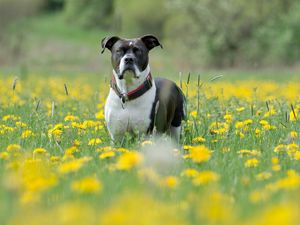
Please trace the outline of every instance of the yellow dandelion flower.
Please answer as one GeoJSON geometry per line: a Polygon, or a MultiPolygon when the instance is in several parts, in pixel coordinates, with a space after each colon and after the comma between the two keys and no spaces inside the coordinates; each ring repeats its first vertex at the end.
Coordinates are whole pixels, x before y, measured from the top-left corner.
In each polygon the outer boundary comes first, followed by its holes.
{"type": "Polygon", "coordinates": [[[194,146],[190,149],[189,154],[189,158],[190,158],[196,163],[200,163],[208,161],[211,157],[212,152],[205,146],[203,145],[199,145],[201,146],[194,146]]]}
{"type": "Polygon", "coordinates": [[[216,173],[212,171],[200,171],[202,172],[198,172],[197,176],[195,176],[193,180],[193,184],[197,186],[198,185],[202,185],[207,184],[213,182],[215,182],[219,180],[219,175],[216,173]]]}
{"type": "Polygon", "coordinates": [[[184,145],[183,148],[184,150],[188,151],[193,147],[190,145],[184,145]]]}
{"type": "Polygon", "coordinates": [[[245,165],[245,167],[251,168],[252,167],[257,167],[259,163],[259,160],[255,158],[250,159],[246,160],[245,165]]]}
{"type": "Polygon", "coordinates": [[[17,151],[17,152],[21,150],[21,146],[17,144],[12,144],[8,145],[6,149],[7,151],[8,152],[17,151]]]}
{"type": "Polygon", "coordinates": [[[237,112],[241,112],[245,110],[245,107],[240,107],[236,108],[236,110],[237,112]]]}
{"type": "Polygon", "coordinates": [[[72,173],[70,172],[75,172],[82,168],[85,163],[91,160],[91,157],[81,157],[83,158],[75,159],[62,163],[58,168],[59,173],[63,174],[72,173]]]}
{"type": "Polygon", "coordinates": [[[253,122],[253,120],[251,119],[247,119],[243,121],[244,125],[251,125],[253,122]]]}
{"type": "Polygon", "coordinates": [[[289,114],[289,117],[290,121],[297,121],[298,117],[298,110],[291,110],[289,114]]]}
{"type": "Polygon", "coordinates": [[[194,169],[190,168],[188,168],[184,170],[181,174],[182,176],[191,177],[196,177],[198,175],[198,171],[194,169]]]}
{"type": "Polygon", "coordinates": [[[63,130],[63,124],[59,123],[61,124],[56,124],[52,129],[48,130],[48,135],[50,139],[53,135],[54,138],[60,138],[61,134],[62,136],[63,130]]]}
{"type": "Polygon", "coordinates": [[[64,119],[64,121],[77,121],[80,119],[76,116],[72,115],[67,115],[64,119]]]}
{"type": "Polygon", "coordinates": [[[33,150],[33,151],[34,156],[36,154],[42,154],[47,153],[47,150],[43,148],[37,148],[33,150]]]}
{"type": "Polygon", "coordinates": [[[254,132],[256,136],[260,136],[262,132],[260,129],[256,128],[254,132]]]}
{"type": "Polygon", "coordinates": [[[102,185],[100,181],[95,177],[86,177],[77,181],[73,181],[71,185],[71,189],[75,192],[82,193],[90,193],[88,194],[95,193],[99,193],[102,189],[102,185]]]}
{"type": "Polygon", "coordinates": [[[242,140],[245,136],[245,134],[243,132],[238,131],[237,133],[236,131],[237,136],[239,136],[242,140]]]}
{"type": "Polygon", "coordinates": [[[27,127],[27,124],[20,121],[18,121],[15,123],[17,127],[21,127],[22,128],[27,127]]]}
{"type": "Polygon", "coordinates": [[[290,135],[292,138],[296,138],[298,135],[296,131],[292,131],[291,130],[290,135]]]}
{"type": "Polygon", "coordinates": [[[24,139],[28,138],[34,135],[34,133],[30,130],[26,130],[22,132],[21,137],[24,139]]]}
{"type": "Polygon", "coordinates": [[[67,156],[73,156],[74,153],[78,151],[77,147],[76,146],[72,146],[72,147],[65,149],[64,153],[66,157],[67,156]]]}
{"type": "Polygon", "coordinates": [[[81,142],[77,139],[76,138],[73,142],[73,145],[77,147],[79,147],[81,144],[81,142]]]}
{"type": "Polygon", "coordinates": [[[90,139],[88,143],[88,145],[92,146],[97,145],[102,143],[102,140],[99,138],[92,138],[94,139],[90,139]]]}
{"type": "Polygon", "coordinates": [[[168,176],[164,178],[163,178],[162,182],[161,182],[163,186],[165,186],[169,188],[173,189],[177,187],[179,182],[177,178],[174,176],[168,176]]]}
{"type": "Polygon", "coordinates": [[[8,158],[8,153],[6,152],[0,152],[0,159],[4,159],[8,158]]]}
{"type": "Polygon", "coordinates": [[[95,117],[100,120],[103,119],[104,119],[104,114],[103,110],[98,112],[95,114],[95,117]]]}
{"type": "Polygon", "coordinates": [[[260,119],[259,124],[263,126],[269,125],[269,122],[265,120],[261,120],[260,119]]]}
{"type": "Polygon", "coordinates": [[[277,145],[274,149],[275,154],[276,153],[285,152],[286,150],[286,145],[282,144],[277,145]]]}
{"type": "Polygon", "coordinates": [[[200,136],[198,137],[196,137],[192,139],[192,143],[202,143],[206,141],[206,139],[204,137],[200,136]]]}
{"type": "Polygon", "coordinates": [[[232,114],[231,114],[227,112],[224,116],[223,118],[224,118],[227,123],[230,123],[231,122],[233,118],[232,114]]]}
{"type": "Polygon", "coordinates": [[[104,146],[99,148],[95,151],[99,152],[114,151],[115,149],[111,146],[104,146]]]}
{"type": "Polygon", "coordinates": [[[260,156],[261,154],[262,153],[256,150],[248,150],[244,149],[237,152],[240,156],[244,157],[242,156],[260,156]]]}
{"type": "Polygon", "coordinates": [[[190,115],[192,118],[196,118],[198,115],[197,111],[192,111],[191,110],[190,115]]]}
{"type": "Polygon", "coordinates": [[[140,153],[136,152],[125,152],[119,157],[117,162],[115,166],[117,170],[128,170],[142,163],[143,159],[142,155],[140,153]]]}
{"type": "Polygon", "coordinates": [[[61,158],[58,156],[51,156],[50,158],[51,162],[57,162],[61,161],[61,158]]]}
{"type": "Polygon", "coordinates": [[[100,160],[101,159],[111,158],[115,156],[115,152],[113,151],[106,151],[102,153],[99,155],[100,160]]]}
{"type": "Polygon", "coordinates": [[[240,121],[239,121],[235,123],[235,127],[236,129],[240,129],[244,127],[244,123],[240,121]]]}

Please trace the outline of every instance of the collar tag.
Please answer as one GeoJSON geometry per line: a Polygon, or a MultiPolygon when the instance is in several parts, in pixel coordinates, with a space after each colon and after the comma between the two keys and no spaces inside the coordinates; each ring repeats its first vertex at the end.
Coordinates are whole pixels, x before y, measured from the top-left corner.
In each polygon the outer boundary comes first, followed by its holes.
{"type": "Polygon", "coordinates": [[[121,96],[121,100],[124,105],[125,103],[128,99],[128,96],[126,94],[122,94],[121,96]]]}

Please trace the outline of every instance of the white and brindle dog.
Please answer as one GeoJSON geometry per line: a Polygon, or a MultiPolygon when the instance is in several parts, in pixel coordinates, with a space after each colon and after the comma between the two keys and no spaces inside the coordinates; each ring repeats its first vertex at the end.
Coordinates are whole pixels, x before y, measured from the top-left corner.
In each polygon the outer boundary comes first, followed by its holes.
{"type": "Polygon", "coordinates": [[[153,129],[160,133],[169,133],[178,141],[180,137],[181,122],[185,117],[185,98],[179,87],[172,81],[162,78],[157,78],[153,80],[150,69],[149,62],[149,51],[157,46],[163,47],[154,35],[146,35],[142,37],[133,39],[124,39],[116,36],[103,38],[102,43],[103,53],[106,47],[111,51],[111,60],[113,68],[110,91],[105,106],[105,118],[108,130],[113,140],[120,140],[126,132],[143,134],[152,133],[153,129]]]}

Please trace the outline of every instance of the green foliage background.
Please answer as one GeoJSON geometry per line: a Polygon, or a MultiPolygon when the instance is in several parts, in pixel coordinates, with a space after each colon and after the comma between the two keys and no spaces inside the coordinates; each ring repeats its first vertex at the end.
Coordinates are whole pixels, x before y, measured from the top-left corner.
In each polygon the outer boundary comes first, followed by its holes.
{"type": "Polygon", "coordinates": [[[100,30],[112,34],[118,34],[127,37],[132,37],[149,33],[153,33],[163,40],[171,49],[174,45],[174,55],[188,55],[197,65],[221,68],[227,67],[244,66],[289,65],[298,63],[300,58],[300,2],[296,0],[255,0],[251,1],[235,0],[141,0],[63,0],[44,0],[40,1],[34,0],[0,0],[1,24],[1,31],[11,23],[33,14],[43,15],[59,11],[64,21],[70,24],[80,27],[85,30],[100,30]]]}

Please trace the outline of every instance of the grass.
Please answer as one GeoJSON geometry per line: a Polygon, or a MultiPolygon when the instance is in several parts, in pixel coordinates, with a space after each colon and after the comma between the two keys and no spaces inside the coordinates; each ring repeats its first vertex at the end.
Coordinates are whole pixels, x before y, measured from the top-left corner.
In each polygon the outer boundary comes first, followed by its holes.
{"type": "Polygon", "coordinates": [[[300,107],[298,94],[300,89],[299,82],[278,82],[259,80],[226,82],[228,81],[205,82],[197,95],[197,83],[193,79],[188,85],[188,93],[184,82],[183,87],[188,99],[188,119],[183,124],[183,131],[180,145],[175,145],[167,137],[134,139],[129,135],[125,135],[124,146],[112,145],[104,120],[103,108],[109,85],[99,78],[99,83],[95,84],[94,80],[68,76],[40,77],[29,74],[27,78],[18,80],[15,89],[12,89],[13,77],[0,78],[1,91],[0,107],[0,194],[1,198],[0,211],[0,224],[7,224],[54,224],[229,224],[296,224],[298,220],[300,177],[299,123],[297,114],[300,107]],[[68,89],[68,96],[63,86],[66,82],[68,89]]]}

